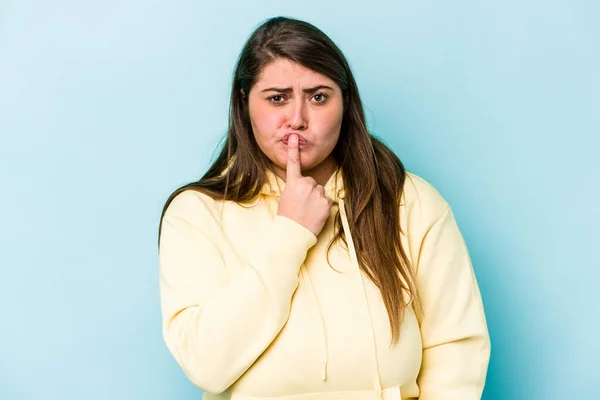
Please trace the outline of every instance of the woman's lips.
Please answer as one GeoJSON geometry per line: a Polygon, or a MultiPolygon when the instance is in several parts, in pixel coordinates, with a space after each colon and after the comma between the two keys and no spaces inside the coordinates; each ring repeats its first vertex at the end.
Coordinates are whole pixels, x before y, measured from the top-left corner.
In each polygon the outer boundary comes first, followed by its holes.
{"type": "MultiPolygon", "coordinates": [[[[296,134],[298,138],[298,144],[301,146],[303,146],[307,144],[308,143],[304,137],[300,135],[296,134]]],[[[289,138],[292,134],[291,133],[286,135],[285,135],[282,140],[283,144],[287,146],[288,144],[289,138]]]]}

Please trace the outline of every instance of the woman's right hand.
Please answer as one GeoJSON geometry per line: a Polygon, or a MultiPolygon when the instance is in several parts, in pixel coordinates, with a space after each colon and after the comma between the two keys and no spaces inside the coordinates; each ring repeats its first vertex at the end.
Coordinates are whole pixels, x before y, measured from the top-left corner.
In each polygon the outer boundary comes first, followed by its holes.
{"type": "Polygon", "coordinates": [[[279,204],[278,215],[284,216],[295,221],[309,230],[316,236],[321,232],[329,215],[330,210],[332,206],[332,200],[325,196],[325,191],[322,185],[317,184],[316,180],[311,177],[306,177],[302,176],[298,141],[298,136],[292,133],[288,140],[288,156],[286,174],[286,185],[282,193],[279,204]]]}

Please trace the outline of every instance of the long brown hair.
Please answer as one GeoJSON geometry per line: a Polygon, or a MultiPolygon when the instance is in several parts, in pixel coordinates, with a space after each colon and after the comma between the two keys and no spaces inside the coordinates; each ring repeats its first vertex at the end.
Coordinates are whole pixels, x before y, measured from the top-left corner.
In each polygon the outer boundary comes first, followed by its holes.
{"type": "MultiPolygon", "coordinates": [[[[199,181],[187,184],[174,191],[167,200],[162,212],[159,228],[159,243],[163,216],[171,201],[184,190],[199,190],[215,199],[242,202],[256,197],[266,181],[265,171],[271,163],[258,147],[252,131],[247,105],[242,94],[242,89],[247,97],[259,74],[266,64],[278,58],[284,58],[329,77],[342,89],[344,112],[339,141],[332,152],[342,172],[349,227],[352,231],[360,267],[380,290],[389,316],[393,343],[397,343],[405,308],[411,302],[418,307],[414,272],[401,245],[399,217],[400,203],[406,172],[399,158],[382,142],[368,132],[359,92],[349,65],[342,52],[327,35],[310,23],[290,18],[276,17],[267,20],[255,30],[244,45],[236,65],[231,92],[228,133],[219,155],[199,181]],[[409,296],[404,302],[403,291],[409,296]]],[[[328,250],[336,240],[340,239],[347,245],[338,209],[335,219],[336,234],[329,244],[328,250]]]]}

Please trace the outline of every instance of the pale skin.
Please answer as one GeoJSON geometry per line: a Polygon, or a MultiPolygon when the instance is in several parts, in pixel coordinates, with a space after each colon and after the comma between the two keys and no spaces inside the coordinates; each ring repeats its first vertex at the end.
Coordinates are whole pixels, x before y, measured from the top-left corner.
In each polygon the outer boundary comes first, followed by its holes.
{"type": "Polygon", "coordinates": [[[335,82],[326,76],[285,59],[278,59],[265,66],[249,94],[248,99],[249,112],[254,135],[260,148],[272,163],[272,170],[276,175],[285,180],[286,185],[280,199],[278,214],[291,219],[308,229],[316,236],[320,233],[329,215],[332,201],[325,196],[324,185],[334,172],[336,165],[332,152],[339,138],[343,115],[343,103],[341,90],[335,82]]]}

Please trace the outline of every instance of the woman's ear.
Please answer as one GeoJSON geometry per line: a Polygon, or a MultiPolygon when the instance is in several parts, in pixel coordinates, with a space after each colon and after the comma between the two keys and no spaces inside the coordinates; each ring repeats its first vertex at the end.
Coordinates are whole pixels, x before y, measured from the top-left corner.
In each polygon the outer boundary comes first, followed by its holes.
{"type": "Polygon", "coordinates": [[[246,101],[246,95],[243,89],[240,89],[241,97],[243,103],[247,102],[246,101]]]}

